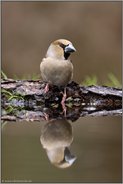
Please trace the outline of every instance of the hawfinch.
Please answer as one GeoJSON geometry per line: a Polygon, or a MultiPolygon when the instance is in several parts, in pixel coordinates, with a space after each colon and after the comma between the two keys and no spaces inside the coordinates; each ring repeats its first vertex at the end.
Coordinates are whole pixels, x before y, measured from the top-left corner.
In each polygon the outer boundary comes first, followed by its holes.
{"type": "MultiPolygon", "coordinates": [[[[58,86],[66,86],[72,78],[73,76],[73,65],[70,60],[69,57],[71,53],[76,51],[76,50],[71,42],[67,40],[63,39],[59,39],[51,43],[47,51],[46,56],[42,61],[40,65],[40,69],[42,77],[44,81],[48,82],[48,83],[45,88],[45,92],[49,91],[48,86],[49,83],[58,86]]],[[[66,87],[65,90],[64,99],[61,101],[64,103],[66,95],[66,87]]]]}
{"type": "Polygon", "coordinates": [[[40,139],[41,143],[43,147],[46,151],[48,157],[51,163],[55,166],[59,168],[65,168],[69,167],[73,164],[76,159],[76,157],[70,153],[69,147],[71,144],[73,140],[72,127],[70,123],[65,119],[60,119],[58,120],[53,120],[44,125],[40,139]]]}
{"type": "Polygon", "coordinates": [[[46,54],[46,58],[43,58],[42,63],[41,61],[40,67],[41,73],[43,80],[57,86],[63,86],[67,85],[70,80],[72,79],[73,73],[73,66],[70,60],[69,59],[70,53],[76,51],[74,47],[70,41],[64,39],[60,39],[51,43],[48,49],[46,54]]]}

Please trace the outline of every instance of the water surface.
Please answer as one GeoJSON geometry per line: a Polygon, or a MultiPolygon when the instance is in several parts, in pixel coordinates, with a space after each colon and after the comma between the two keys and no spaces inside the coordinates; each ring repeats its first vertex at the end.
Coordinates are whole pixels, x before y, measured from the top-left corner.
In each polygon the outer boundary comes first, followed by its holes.
{"type": "Polygon", "coordinates": [[[121,117],[95,117],[95,118],[84,117],[74,122],[69,122],[72,127],[72,138],[73,140],[69,147],[72,154],[78,158],[75,161],[70,167],[63,169],[57,167],[51,163],[47,156],[46,151],[43,147],[40,140],[41,136],[42,128],[48,123],[44,121],[40,122],[6,122],[2,127],[2,181],[12,181],[10,182],[18,181],[25,182],[23,181],[34,182],[121,182],[121,161],[122,157],[121,152],[121,117]]]}

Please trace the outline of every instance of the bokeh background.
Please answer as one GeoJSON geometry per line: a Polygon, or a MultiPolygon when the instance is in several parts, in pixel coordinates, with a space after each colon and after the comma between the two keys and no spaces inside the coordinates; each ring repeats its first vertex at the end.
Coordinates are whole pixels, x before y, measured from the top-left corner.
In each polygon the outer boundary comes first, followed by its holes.
{"type": "MultiPolygon", "coordinates": [[[[121,82],[121,26],[121,2],[2,2],[2,69],[9,78],[15,78],[13,77],[23,78],[30,77],[40,74],[39,66],[41,61],[45,54],[50,43],[56,39],[63,38],[70,40],[78,51],[72,54],[72,59],[74,67],[74,80],[79,83],[83,81],[87,75],[96,75],[101,85],[107,80],[107,76],[111,71],[121,82]]],[[[122,122],[122,117],[97,117],[93,118],[89,117],[84,117],[72,124],[74,132],[74,140],[71,148],[77,157],[77,161],[71,168],[64,170],[59,170],[51,165],[43,149],[40,144],[40,136],[43,122],[6,122],[2,130],[2,179],[4,182],[10,180],[10,182],[17,181],[50,182],[121,182],[122,178],[122,167],[121,169],[122,154],[121,150],[122,146],[122,136],[121,132],[122,122]]]]}
{"type": "Polygon", "coordinates": [[[64,38],[70,40],[73,44],[77,50],[77,52],[72,54],[72,59],[74,66],[74,80],[79,83],[83,81],[87,75],[96,75],[100,82],[101,83],[107,79],[107,74],[111,72],[121,81],[121,2],[2,2],[2,70],[6,73],[8,77],[13,78],[16,76],[22,78],[25,76],[40,75],[40,71],[39,66],[41,61],[45,54],[50,43],[55,40],[60,38],[64,38]]]}

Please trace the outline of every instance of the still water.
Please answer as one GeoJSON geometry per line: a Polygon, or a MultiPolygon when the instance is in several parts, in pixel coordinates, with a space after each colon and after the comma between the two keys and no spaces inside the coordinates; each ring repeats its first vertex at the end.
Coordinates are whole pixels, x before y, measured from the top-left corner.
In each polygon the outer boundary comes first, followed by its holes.
{"type": "Polygon", "coordinates": [[[121,150],[122,146],[121,133],[121,117],[83,117],[74,122],[69,121],[64,119],[59,121],[59,120],[52,122],[40,121],[42,122],[25,122],[27,121],[19,122],[5,122],[2,126],[2,181],[19,182],[121,182],[121,169],[122,165],[121,161],[122,157],[121,150]]]}

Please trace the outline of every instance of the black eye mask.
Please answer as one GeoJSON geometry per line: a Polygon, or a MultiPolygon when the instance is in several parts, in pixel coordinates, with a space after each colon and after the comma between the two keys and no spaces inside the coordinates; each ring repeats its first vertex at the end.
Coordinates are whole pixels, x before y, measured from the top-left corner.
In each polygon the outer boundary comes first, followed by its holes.
{"type": "Polygon", "coordinates": [[[66,53],[65,51],[65,47],[69,45],[70,44],[66,45],[65,45],[61,43],[59,43],[59,45],[62,49],[63,48],[64,53],[64,57],[66,61],[70,55],[70,53],[66,53]]]}
{"type": "Polygon", "coordinates": [[[59,43],[59,45],[62,49],[63,47],[63,51],[65,49],[66,45],[62,44],[64,43],[59,43]]]}

